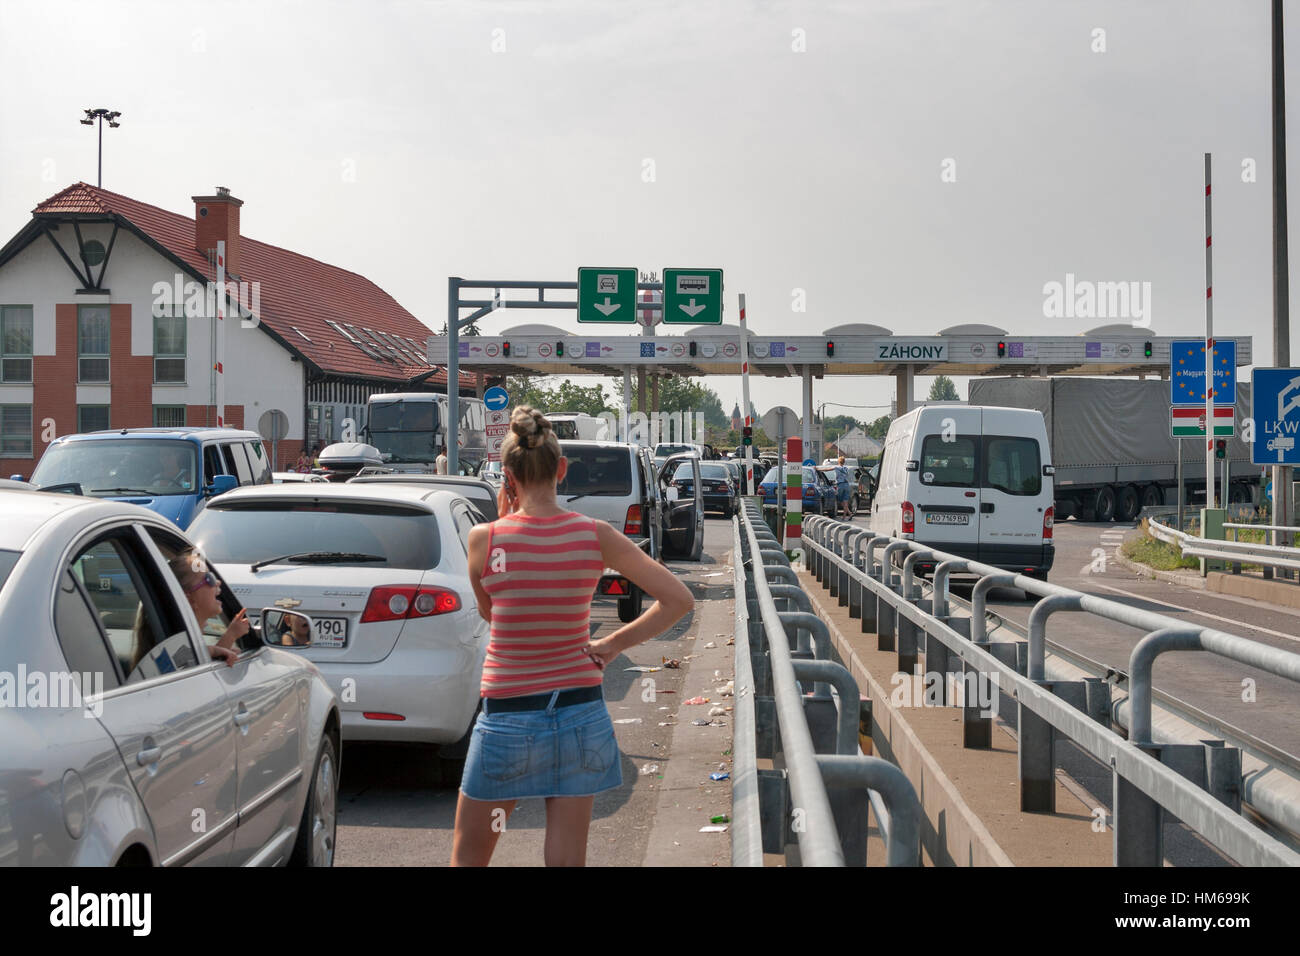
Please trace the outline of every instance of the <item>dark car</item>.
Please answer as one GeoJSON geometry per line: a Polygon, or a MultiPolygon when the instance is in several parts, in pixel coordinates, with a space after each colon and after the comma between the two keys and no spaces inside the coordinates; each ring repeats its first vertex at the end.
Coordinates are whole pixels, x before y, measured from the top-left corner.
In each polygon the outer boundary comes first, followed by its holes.
{"type": "MultiPolygon", "coordinates": [[[[835,486],[826,480],[825,476],[812,467],[806,466],[786,465],[786,471],[799,466],[802,470],[803,512],[810,514],[835,514],[835,486]]],[[[777,494],[778,468],[772,467],[759,484],[765,506],[777,506],[777,494]]]]}
{"type": "MultiPolygon", "coordinates": [[[[700,463],[699,469],[702,498],[705,512],[720,512],[729,519],[736,511],[737,487],[727,466],[720,462],[705,461],[700,463]]],[[[682,462],[677,468],[673,478],[673,483],[682,493],[689,494],[693,488],[694,472],[689,462],[682,462]]]]}

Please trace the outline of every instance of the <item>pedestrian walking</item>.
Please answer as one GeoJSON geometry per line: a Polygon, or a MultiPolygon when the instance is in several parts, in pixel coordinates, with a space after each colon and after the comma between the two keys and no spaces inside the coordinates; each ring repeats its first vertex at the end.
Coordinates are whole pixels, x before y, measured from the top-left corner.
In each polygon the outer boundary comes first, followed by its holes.
{"type": "Polygon", "coordinates": [[[848,471],[845,456],[840,455],[835,469],[838,511],[840,516],[847,519],[853,517],[850,513],[850,501],[851,495],[848,471]]]}
{"type": "Polygon", "coordinates": [[[624,651],[666,631],[694,606],[687,587],[611,525],[560,507],[555,486],[566,477],[567,463],[548,420],[528,406],[519,406],[512,413],[511,428],[502,445],[503,484],[499,494],[500,520],[472,528],[468,541],[470,578],[481,614],[492,626],[481,686],[482,709],[471,735],[458,801],[451,862],[453,866],[486,866],[519,798],[546,799],[545,865],[583,866],[595,795],[623,784],[617,743],[602,693],[603,669],[624,651]],[[598,582],[606,566],[627,577],[656,601],[639,618],[594,641],[590,639],[590,605],[598,582]]]}
{"type": "Polygon", "coordinates": [[[439,475],[444,475],[448,474],[448,459],[446,446],[442,445],[439,449],[439,453],[436,458],[435,463],[435,473],[439,475]]]}

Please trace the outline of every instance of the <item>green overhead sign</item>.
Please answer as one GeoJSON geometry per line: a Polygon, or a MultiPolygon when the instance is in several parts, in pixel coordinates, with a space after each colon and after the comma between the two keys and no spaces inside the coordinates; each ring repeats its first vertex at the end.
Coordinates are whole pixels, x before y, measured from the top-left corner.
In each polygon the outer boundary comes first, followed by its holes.
{"type": "Polygon", "coordinates": [[[614,268],[580,267],[578,273],[577,319],[581,323],[605,323],[636,324],[636,297],[638,274],[637,268],[614,268]]]}
{"type": "Polygon", "coordinates": [[[723,274],[721,269],[664,269],[663,321],[668,324],[721,324],[723,308],[723,274]]]}

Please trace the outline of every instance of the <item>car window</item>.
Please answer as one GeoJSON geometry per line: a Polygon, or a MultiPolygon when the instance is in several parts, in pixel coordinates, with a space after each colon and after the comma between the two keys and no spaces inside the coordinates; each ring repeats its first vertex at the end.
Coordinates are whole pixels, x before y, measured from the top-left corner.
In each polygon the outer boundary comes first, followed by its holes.
{"type": "Polygon", "coordinates": [[[948,440],[938,434],[924,437],[919,471],[921,483],[928,486],[955,487],[974,487],[977,483],[976,452],[979,440],[970,436],[955,436],[948,440]]]}
{"type": "Polygon", "coordinates": [[[228,462],[232,464],[241,486],[252,484],[252,474],[242,442],[233,442],[231,443],[223,443],[222,447],[228,462]]]}
{"type": "Polygon", "coordinates": [[[46,451],[32,476],[32,483],[39,486],[77,482],[85,494],[102,497],[121,497],[142,494],[153,496],[194,493],[197,467],[193,444],[185,441],[114,437],[101,439],[71,441],[52,444],[46,451]]]}
{"type": "Polygon", "coordinates": [[[259,484],[271,483],[271,468],[262,442],[258,440],[249,440],[245,445],[254,483],[259,484]]]}
{"type": "Polygon", "coordinates": [[[1014,495],[1033,496],[1041,492],[1042,480],[1038,441],[1033,439],[1018,437],[984,436],[984,486],[1014,495]]]}
{"type": "Polygon", "coordinates": [[[21,556],[21,552],[8,550],[0,550],[0,594],[3,593],[4,586],[13,568],[21,556]]]}
{"type": "Polygon", "coordinates": [[[453,508],[453,518],[458,536],[467,555],[468,547],[468,535],[470,530],[476,522],[469,512],[467,507],[458,505],[453,508]]]}
{"type": "Polygon", "coordinates": [[[566,495],[629,496],[632,492],[632,481],[630,455],[626,448],[613,447],[573,446],[562,446],[563,453],[568,460],[567,472],[564,480],[557,488],[557,494],[566,495]]]}
{"type": "Polygon", "coordinates": [[[426,511],[393,505],[349,501],[340,499],[318,501],[283,497],[275,501],[213,501],[190,527],[189,534],[211,563],[251,563],[281,556],[318,552],[378,556],[383,560],[371,561],[351,556],[332,561],[327,566],[383,567],[422,570],[438,567],[440,555],[440,528],[434,515],[426,511]]]}
{"type": "Polygon", "coordinates": [[[71,572],[84,589],[128,684],[195,666],[198,661],[181,616],[150,558],[125,534],[116,534],[101,539],[79,553],[72,563],[71,572]]]}
{"type": "Polygon", "coordinates": [[[221,455],[219,447],[215,444],[209,444],[204,447],[203,451],[205,482],[205,486],[211,485],[215,476],[230,473],[221,455]]]}
{"type": "MultiPolygon", "coordinates": [[[[220,614],[199,623],[204,642],[209,647],[215,645],[223,634],[231,621],[243,607],[223,580],[221,586],[220,598],[222,609],[220,614]]],[[[147,530],[167,563],[184,553],[194,550],[215,575],[217,571],[212,568],[204,555],[179,536],[152,527],[147,530]]],[[[251,631],[237,641],[236,647],[242,650],[253,649],[261,644],[255,632],[251,631]]]]}
{"type": "Polygon", "coordinates": [[[55,630],[71,672],[78,675],[89,675],[93,686],[98,684],[106,690],[120,686],[128,660],[116,662],[110,652],[108,639],[97,617],[91,610],[90,600],[79,582],[69,570],[65,570],[61,578],[55,606],[55,630]]]}

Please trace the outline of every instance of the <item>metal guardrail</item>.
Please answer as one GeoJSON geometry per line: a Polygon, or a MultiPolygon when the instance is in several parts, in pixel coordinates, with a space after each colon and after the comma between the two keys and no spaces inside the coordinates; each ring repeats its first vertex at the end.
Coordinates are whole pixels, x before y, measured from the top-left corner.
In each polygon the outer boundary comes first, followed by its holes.
{"type": "MultiPolygon", "coordinates": [[[[1300,865],[1300,855],[1241,817],[1240,752],[1217,741],[1198,744],[1158,744],[1140,732],[1150,719],[1135,712],[1151,699],[1150,672],[1143,662],[1151,647],[1173,633],[1190,635],[1176,639],[1294,680],[1300,680],[1300,655],[1034,579],[934,550],[914,541],[878,536],[866,529],[820,516],[805,518],[804,546],[812,573],[862,622],[863,633],[878,633],[880,650],[898,651],[898,670],[912,674],[923,651],[928,672],[939,679],[958,672],[977,693],[962,702],[966,747],[990,745],[992,712],[980,706],[991,683],[1016,699],[1021,811],[1055,811],[1054,742],[1058,734],[1112,769],[1114,780],[1113,858],[1117,865],[1159,866],[1163,860],[1162,817],[1170,812],[1234,860],[1246,865],[1300,865]],[[1104,680],[1056,681],[1045,679],[1046,626],[1050,615],[1058,610],[1084,611],[1158,636],[1130,661],[1130,690],[1135,708],[1132,740],[1122,738],[1108,726],[1109,686],[1104,680]],[[983,631],[983,613],[965,619],[948,613],[947,578],[953,572],[980,576],[972,601],[996,583],[1017,587],[1041,599],[1031,614],[1028,643],[990,641],[983,631]],[[921,560],[937,564],[931,599],[923,599],[915,582],[914,565],[921,560]],[[896,556],[902,557],[902,576],[897,575],[896,556]]],[[[941,683],[937,702],[953,705],[955,695],[941,683]]]]}
{"type": "Polygon", "coordinates": [[[829,633],[823,621],[803,608],[812,606],[755,503],[747,500],[733,522],[736,672],[735,731],[733,749],[733,866],[763,866],[763,854],[785,852],[788,862],[814,866],[866,865],[868,801],[874,809],[890,866],[919,866],[921,809],[913,786],[898,767],[880,758],[860,755],[857,739],[859,689],[848,669],[830,659],[829,633]],[[772,759],[777,769],[759,770],[758,759],[772,759]],[[776,601],[803,605],[798,610],[778,610],[776,601]],[[769,576],[793,581],[795,586],[768,584],[769,576]],[[799,682],[812,682],[812,694],[804,695],[799,682]]]}
{"type": "MultiPolygon", "coordinates": [[[[1239,573],[1243,562],[1276,569],[1300,570],[1300,549],[1289,547],[1233,540],[1219,540],[1197,537],[1165,525],[1154,517],[1147,520],[1148,532],[1157,539],[1178,547],[1182,556],[1221,560],[1233,564],[1235,573],[1239,573]]],[[[1224,527],[1250,527],[1245,525],[1233,524],[1224,527]]]]}

